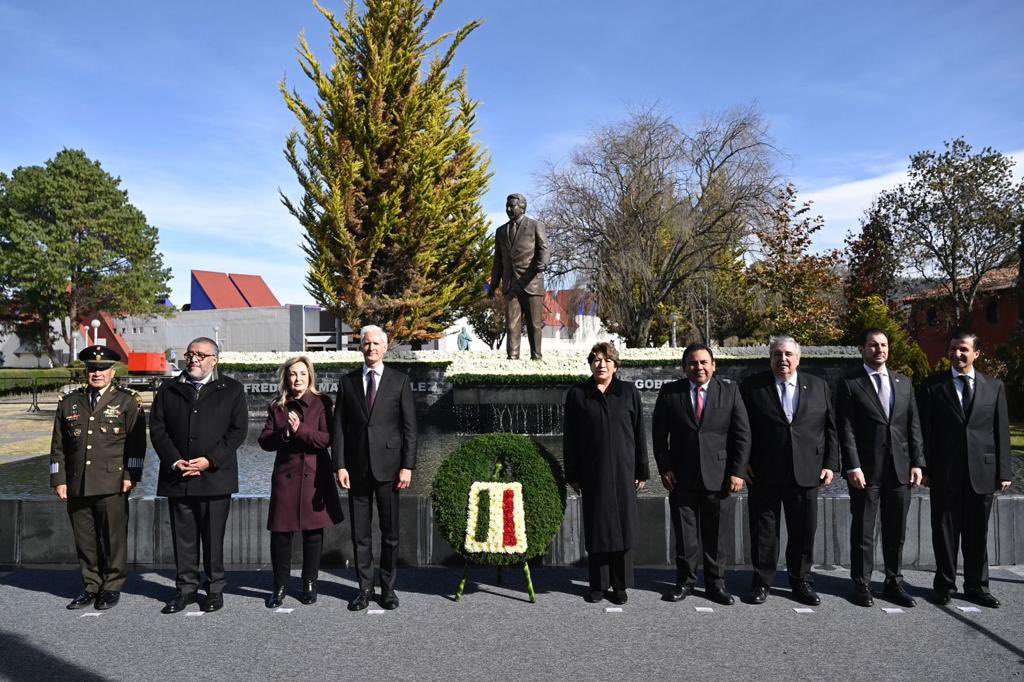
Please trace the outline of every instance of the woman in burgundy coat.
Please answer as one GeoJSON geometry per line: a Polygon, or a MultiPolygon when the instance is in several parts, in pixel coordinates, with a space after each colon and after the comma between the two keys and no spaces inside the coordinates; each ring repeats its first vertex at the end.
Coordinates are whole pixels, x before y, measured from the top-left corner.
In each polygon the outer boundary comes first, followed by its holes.
{"type": "Polygon", "coordinates": [[[342,517],[330,454],[332,407],[330,399],[317,391],[313,364],[307,357],[299,356],[286,361],[280,371],[279,393],[268,409],[268,416],[258,442],[264,450],[277,452],[272,477],[268,528],[271,532],[271,554],[274,576],[274,589],[266,604],[268,608],[277,608],[283,603],[291,565],[292,537],[295,531],[303,531],[302,591],[299,601],[310,605],[317,600],[317,579],[323,542],[323,529],[341,521],[342,517]]]}

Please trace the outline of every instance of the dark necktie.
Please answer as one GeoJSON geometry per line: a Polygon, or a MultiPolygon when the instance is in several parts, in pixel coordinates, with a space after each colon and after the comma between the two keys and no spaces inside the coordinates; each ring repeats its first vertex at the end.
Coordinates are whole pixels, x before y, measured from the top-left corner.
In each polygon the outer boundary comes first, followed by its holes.
{"type": "Polygon", "coordinates": [[[372,370],[368,372],[367,382],[367,389],[366,394],[368,411],[372,411],[373,405],[375,400],[376,392],[375,371],[372,370]]]}
{"type": "Polygon", "coordinates": [[[973,395],[970,378],[966,375],[960,375],[959,378],[962,383],[962,407],[965,414],[969,412],[973,398],[973,395]]]}
{"type": "Polygon", "coordinates": [[[95,390],[90,390],[89,395],[90,407],[93,412],[95,410],[99,399],[99,392],[95,390]]]}
{"type": "Polygon", "coordinates": [[[189,381],[196,393],[197,398],[200,393],[204,383],[197,381],[189,381]]]}

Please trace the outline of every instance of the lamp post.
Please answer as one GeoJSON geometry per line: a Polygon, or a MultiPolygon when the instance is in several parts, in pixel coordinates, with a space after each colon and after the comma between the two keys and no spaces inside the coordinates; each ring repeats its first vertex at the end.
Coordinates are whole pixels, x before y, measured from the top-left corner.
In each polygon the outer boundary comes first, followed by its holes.
{"type": "Polygon", "coordinates": [[[213,328],[214,334],[214,340],[218,348],[220,347],[219,334],[219,326],[215,325],[213,328]]]}
{"type": "Polygon", "coordinates": [[[671,321],[672,326],[671,331],[671,345],[673,348],[677,347],[677,341],[676,328],[677,322],[679,318],[679,314],[675,312],[671,312],[669,316],[671,321]]]}
{"type": "Polygon", "coordinates": [[[97,319],[93,319],[90,324],[93,330],[93,345],[98,345],[98,333],[101,322],[97,319]]]}

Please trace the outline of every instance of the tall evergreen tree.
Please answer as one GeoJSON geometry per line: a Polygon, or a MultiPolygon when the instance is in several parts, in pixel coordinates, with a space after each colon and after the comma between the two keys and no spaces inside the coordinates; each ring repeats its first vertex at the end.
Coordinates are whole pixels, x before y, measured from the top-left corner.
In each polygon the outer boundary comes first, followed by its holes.
{"type": "Polygon", "coordinates": [[[52,355],[51,323],[59,320],[62,339],[71,348],[75,326],[83,316],[101,310],[123,315],[142,315],[163,312],[158,300],[166,297],[170,270],[164,267],[158,246],[158,229],[147,224],[144,214],[129,202],[127,192],[120,188],[120,179],[113,177],[81,150],[64,149],[43,166],[19,167],[9,176],[0,172],[0,301],[0,322],[37,342],[42,348],[52,355]]]}
{"type": "Polygon", "coordinates": [[[870,296],[877,296],[889,304],[893,302],[900,263],[891,228],[884,214],[877,206],[873,206],[862,221],[859,235],[848,234],[846,238],[846,255],[849,269],[844,288],[846,301],[850,302],[870,296]]]}
{"type": "Polygon", "coordinates": [[[797,191],[791,183],[778,193],[775,205],[765,211],[763,223],[753,230],[761,245],[762,259],[751,266],[749,280],[763,297],[765,307],[764,322],[770,334],[790,334],[802,343],[822,345],[835,342],[841,334],[838,324],[839,302],[836,295],[841,286],[841,278],[835,273],[841,257],[836,250],[814,255],[810,250],[814,233],[823,228],[822,216],[811,217],[808,201],[797,207],[797,191]]]}
{"type": "Polygon", "coordinates": [[[287,138],[285,155],[296,174],[303,193],[297,204],[282,193],[283,203],[305,229],[303,248],[308,259],[307,290],[322,305],[354,328],[370,323],[382,325],[393,341],[421,342],[439,337],[481,293],[492,249],[481,200],[490,178],[487,155],[473,139],[476,103],[467,96],[465,71],[450,79],[449,71],[456,49],[481,22],[475,21],[430,41],[426,30],[442,1],[436,0],[428,10],[420,0],[368,0],[363,15],[350,0],[344,20],[314,2],[329,24],[334,63],[326,67],[315,57],[304,36],[300,36],[299,63],[316,90],[315,101],[309,102],[282,80],[281,91],[300,127],[287,138]]]}

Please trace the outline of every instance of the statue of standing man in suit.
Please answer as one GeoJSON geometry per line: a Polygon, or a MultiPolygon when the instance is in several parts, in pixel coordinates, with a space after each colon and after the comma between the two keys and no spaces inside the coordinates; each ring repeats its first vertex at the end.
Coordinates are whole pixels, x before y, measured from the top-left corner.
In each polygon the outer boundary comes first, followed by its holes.
{"type": "Polygon", "coordinates": [[[525,196],[513,193],[507,197],[506,212],[510,220],[497,229],[495,236],[495,248],[490,295],[494,296],[500,285],[507,304],[506,325],[507,351],[509,359],[519,359],[522,323],[525,321],[532,360],[538,360],[542,358],[541,345],[545,289],[543,275],[549,261],[547,237],[542,223],[525,216],[527,204],[525,196]]]}

